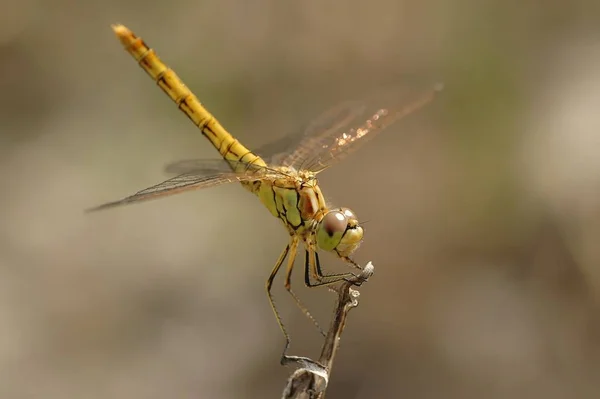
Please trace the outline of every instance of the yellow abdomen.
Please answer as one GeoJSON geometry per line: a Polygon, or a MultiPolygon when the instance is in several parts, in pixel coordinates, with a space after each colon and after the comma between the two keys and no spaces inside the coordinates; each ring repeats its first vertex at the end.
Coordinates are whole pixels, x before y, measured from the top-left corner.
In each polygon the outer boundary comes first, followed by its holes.
{"type": "Polygon", "coordinates": [[[190,91],[173,70],[166,66],[156,54],[154,50],[148,47],[141,38],[137,37],[129,29],[122,25],[114,25],[113,30],[125,48],[156,83],[175,103],[184,114],[200,129],[203,134],[219,152],[222,157],[229,162],[233,169],[237,171],[246,169],[248,163],[259,166],[266,166],[265,162],[258,156],[249,150],[230,134],[218,121],[201,103],[195,95],[190,91]]]}

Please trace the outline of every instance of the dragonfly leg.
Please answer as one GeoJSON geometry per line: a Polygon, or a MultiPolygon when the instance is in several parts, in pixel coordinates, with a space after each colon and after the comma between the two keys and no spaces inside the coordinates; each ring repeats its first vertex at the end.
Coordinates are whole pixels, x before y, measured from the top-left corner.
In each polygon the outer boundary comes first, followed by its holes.
{"type": "Polygon", "coordinates": [[[281,254],[276,263],[273,269],[266,282],[266,288],[267,294],[271,308],[275,315],[278,324],[281,330],[284,335],[286,342],[284,352],[284,356],[290,343],[290,338],[288,333],[283,323],[280,315],[275,305],[274,299],[271,291],[274,279],[288,254],[290,250],[290,246],[294,244],[292,240],[292,243],[287,245],[281,254]]]}
{"type": "Polygon", "coordinates": [[[352,272],[335,274],[323,274],[320,264],[318,254],[315,249],[311,248],[305,250],[305,284],[309,287],[328,286],[336,283],[351,277],[356,277],[352,272]],[[311,282],[311,275],[316,282],[311,282]]]}
{"type": "Polygon", "coordinates": [[[281,365],[286,364],[294,359],[305,359],[298,357],[291,357],[287,355],[291,340],[288,332],[284,325],[280,315],[276,307],[271,291],[274,279],[279,271],[286,257],[289,255],[285,283],[286,281],[286,288],[296,301],[296,303],[300,308],[317,326],[323,335],[324,334],[312,316],[305,307],[299,300],[289,287],[288,283],[291,279],[290,275],[293,267],[299,241],[297,237],[294,236],[281,254],[266,283],[266,289],[271,307],[275,315],[280,328],[285,338],[285,344],[281,359],[281,365]]]}
{"type": "Polygon", "coordinates": [[[323,336],[326,336],[325,332],[322,329],[315,318],[312,315],[306,306],[302,302],[299,298],[291,288],[291,277],[293,269],[295,257],[296,257],[296,250],[297,246],[295,246],[289,258],[285,276],[284,285],[285,288],[292,297],[299,308],[304,314],[308,318],[313,322],[316,327],[323,336]]]}
{"type": "Polygon", "coordinates": [[[357,269],[362,271],[363,269],[363,267],[362,267],[354,261],[348,257],[341,257],[342,259],[357,269]]]}

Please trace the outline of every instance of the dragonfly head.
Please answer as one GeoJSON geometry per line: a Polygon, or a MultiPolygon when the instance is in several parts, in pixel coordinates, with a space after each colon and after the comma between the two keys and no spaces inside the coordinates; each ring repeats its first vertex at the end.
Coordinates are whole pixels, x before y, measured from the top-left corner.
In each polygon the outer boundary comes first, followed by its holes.
{"type": "Polygon", "coordinates": [[[348,256],[357,249],[363,237],[363,229],[359,224],[355,214],[347,208],[339,208],[328,211],[318,223],[316,231],[317,246],[321,249],[328,251],[335,251],[339,256],[344,257],[348,256]]]}

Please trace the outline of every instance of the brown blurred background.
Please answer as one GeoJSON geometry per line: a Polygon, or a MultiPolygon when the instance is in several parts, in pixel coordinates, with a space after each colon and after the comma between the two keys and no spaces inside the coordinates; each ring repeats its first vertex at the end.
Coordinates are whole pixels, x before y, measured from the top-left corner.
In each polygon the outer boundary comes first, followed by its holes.
{"type": "MultiPolygon", "coordinates": [[[[351,207],[366,223],[366,239],[356,256],[359,262],[374,261],[377,273],[362,289],[361,306],[352,312],[327,395],[332,398],[598,398],[600,386],[600,39],[600,3],[593,0],[557,1],[424,1],[242,0],[85,2],[81,1],[1,0],[0,21],[0,398],[278,398],[290,371],[278,365],[283,340],[264,295],[264,281],[287,239],[283,229],[258,201],[235,184],[90,215],[82,213],[85,208],[122,197],[163,179],[162,166],[177,159],[214,156],[214,151],[121,48],[110,29],[110,23],[121,22],[145,39],[233,133],[251,148],[295,131],[325,108],[377,83],[396,82],[408,73],[444,80],[447,89],[436,103],[377,138],[347,160],[321,175],[321,186],[332,203],[351,207]]],[[[278,305],[293,336],[293,354],[316,356],[321,338],[277,284],[278,305]]],[[[297,288],[323,325],[327,323],[334,300],[331,293],[297,288]]],[[[323,256],[330,270],[341,267],[332,256],[323,256]]]]}

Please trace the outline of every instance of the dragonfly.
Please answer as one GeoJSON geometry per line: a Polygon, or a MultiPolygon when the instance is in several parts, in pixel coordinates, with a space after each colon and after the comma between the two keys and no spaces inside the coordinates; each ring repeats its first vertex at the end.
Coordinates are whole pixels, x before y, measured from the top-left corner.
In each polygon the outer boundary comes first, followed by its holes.
{"type": "Polygon", "coordinates": [[[303,133],[288,136],[251,151],[223,127],[182,81],[173,70],[161,61],[156,52],[124,25],[117,24],[111,27],[124,48],[221,154],[219,159],[195,159],[179,161],[166,166],[166,172],[176,176],[124,198],[88,209],[94,211],[160,198],[184,192],[238,182],[257,197],[272,215],[280,220],[289,234],[289,241],[281,253],[266,281],[267,298],[286,341],[282,362],[290,343],[290,337],[275,306],[271,290],[276,277],[287,259],[284,278],[284,287],[305,315],[318,325],[310,313],[292,289],[291,282],[292,271],[300,246],[304,247],[304,280],[307,287],[328,286],[354,275],[353,273],[324,274],[317,250],[331,252],[353,268],[362,269],[351,257],[363,240],[364,230],[355,213],[347,207],[329,207],[318,184],[317,175],[347,156],[392,124],[430,103],[441,89],[441,84],[431,85],[410,96],[404,96],[392,107],[383,106],[371,110],[362,102],[348,101],[330,109],[308,124],[303,133]]]}

